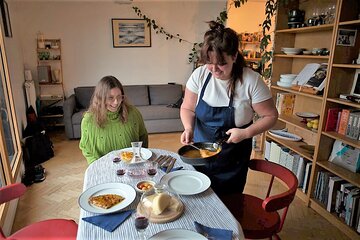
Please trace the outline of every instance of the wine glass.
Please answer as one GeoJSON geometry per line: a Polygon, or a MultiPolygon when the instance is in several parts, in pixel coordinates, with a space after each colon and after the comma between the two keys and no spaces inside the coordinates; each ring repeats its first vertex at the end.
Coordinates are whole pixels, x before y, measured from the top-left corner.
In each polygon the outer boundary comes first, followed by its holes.
{"type": "Polygon", "coordinates": [[[158,166],[158,162],[154,161],[147,161],[145,167],[146,167],[146,171],[148,175],[152,180],[157,173],[158,166]]]}
{"type": "Polygon", "coordinates": [[[139,234],[140,239],[145,240],[147,239],[145,231],[149,224],[149,218],[151,214],[151,208],[150,206],[146,206],[146,199],[144,199],[148,196],[147,194],[143,194],[137,207],[135,214],[135,219],[134,221],[135,227],[139,234]]]}

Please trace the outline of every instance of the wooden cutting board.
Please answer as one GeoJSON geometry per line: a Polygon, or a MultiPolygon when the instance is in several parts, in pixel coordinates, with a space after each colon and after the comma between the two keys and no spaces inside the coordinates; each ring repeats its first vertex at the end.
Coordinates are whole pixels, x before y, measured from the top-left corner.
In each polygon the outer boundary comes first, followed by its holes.
{"type": "MultiPolygon", "coordinates": [[[[166,209],[162,214],[158,215],[156,215],[152,213],[150,217],[149,216],[149,221],[153,223],[165,223],[173,221],[179,218],[183,213],[185,208],[184,209],[184,205],[179,199],[175,198],[174,198],[180,205],[179,210],[177,211],[170,209],[166,209]]],[[[137,209],[139,212],[139,206],[138,204],[137,209]]]]}

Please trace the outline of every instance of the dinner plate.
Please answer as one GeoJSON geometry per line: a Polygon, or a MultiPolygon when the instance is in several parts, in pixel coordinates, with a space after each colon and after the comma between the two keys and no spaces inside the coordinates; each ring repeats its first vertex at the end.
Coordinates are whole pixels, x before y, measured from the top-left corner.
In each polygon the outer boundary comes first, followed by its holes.
{"type": "Polygon", "coordinates": [[[127,184],[121,183],[103,183],[105,184],[100,184],[90,188],[81,194],[78,200],[79,205],[83,210],[94,213],[110,213],[119,211],[131,204],[134,200],[136,196],[136,193],[134,188],[127,184]],[[125,198],[123,201],[108,209],[104,209],[93,205],[88,202],[89,198],[93,196],[103,195],[104,194],[117,194],[125,198]]]}
{"type": "Polygon", "coordinates": [[[287,132],[280,130],[268,130],[269,134],[275,137],[286,140],[293,141],[301,141],[302,139],[302,137],[298,136],[298,135],[287,132]]]}
{"type": "Polygon", "coordinates": [[[188,170],[181,170],[177,171],[171,172],[162,177],[161,182],[165,184],[169,187],[168,191],[176,193],[180,195],[192,195],[200,193],[206,190],[210,187],[211,182],[209,178],[204,174],[196,171],[188,170]]]}
{"type": "Polygon", "coordinates": [[[319,115],[315,113],[307,112],[296,112],[296,114],[295,112],[296,116],[304,118],[315,118],[319,117],[319,115]]]}
{"type": "MultiPolygon", "coordinates": [[[[143,161],[139,161],[135,163],[137,164],[138,163],[145,162],[147,160],[151,158],[152,154],[152,153],[149,149],[145,148],[141,148],[141,155],[143,159],[143,161]]],[[[120,156],[120,152],[125,151],[133,152],[133,150],[130,146],[129,148],[125,148],[120,150],[119,153],[120,156]]],[[[135,164],[130,161],[126,163],[130,164],[135,164]]]]}
{"type": "Polygon", "coordinates": [[[196,232],[190,230],[184,229],[169,229],[157,233],[148,239],[151,240],[189,240],[187,239],[196,240],[206,240],[208,239],[204,236],[196,232]]]}

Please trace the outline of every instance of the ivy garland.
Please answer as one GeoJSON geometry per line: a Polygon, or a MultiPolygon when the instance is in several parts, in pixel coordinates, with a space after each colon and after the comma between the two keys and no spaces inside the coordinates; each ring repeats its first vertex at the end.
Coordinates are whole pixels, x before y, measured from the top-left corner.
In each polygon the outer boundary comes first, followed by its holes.
{"type": "MultiPolygon", "coordinates": [[[[265,13],[266,17],[262,25],[263,37],[260,43],[260,50],[262,57],[261,64],[263,69],[262,74],[265,79],[268,79],[271,75],[271,69],[272,65],[270,61],[271,61],[272,57],[272,50],[268,51],[267,48],[271,41],[271,37],[269,32],[271,25],[271,19],[274,15],[276,11],[277,1],[279,0],[267,0],[265,4],[265,13]]],[[[152,27],[156,34],[161,34],[165,35],[166,40],[177,39],[179,43],[184,42],[192,44],[192,48],[188,60],[189,63],[196,63],[199,59],[199,51],[203,43],[193,43],[189,41],[184,39],[178,34],[172,34],[157,24],[155,20],[151,19],[141,12],[141,10],[137,7],[133,7],[133,9],[138,16],[146,21],[149,27],[152,27]]],[[[224,24],[228,17],[227,13],[229,9],[221,12],[220,13],[216,20],[218,22],[224,24]]],[[[245,4],[248,0],[233,0],[230,4],[230,9],[233,4],[235,8],[238,8],[245,4]]],[[[290,0],[282,0],[286,2],[290,0]]]]}

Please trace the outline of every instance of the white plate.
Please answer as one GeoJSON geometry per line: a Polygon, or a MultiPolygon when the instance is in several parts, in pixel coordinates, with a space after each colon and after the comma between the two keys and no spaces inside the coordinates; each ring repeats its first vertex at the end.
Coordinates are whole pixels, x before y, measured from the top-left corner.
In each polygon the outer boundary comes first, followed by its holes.
{"type": "MultiPolygon", "coordinates": [[[[144,162],[149,159],[151,158],[152,154],[152,153],[149,149],[145,148],[141,148],[141,155],[143,159],[143,161],[136,162],[136,164],[139,163],[144,162]]],[[[131,148],[127,148],[121,149],[119,152],[119,156],[120,154],[120,152],[124,151],[133,152],[132,148],[130,147],[131,148]]],[[[129,161],[129,162],[126,163],[130,164],[135,164],[133,163],[129,161]]]]}
{"type": "Polygon", "coordinates": [[[200,193],[206,190],[210,187],[211,183],[210,179],[204,174],[196,171],[186,170],[178,170],[180,171],[171,172],[167,174],[162,177],[161,182],[165,184],[169,187],[169,191],[174,192],[180,195],[192,195],[200,193]]]}
{"type": "Polygon", "coordinates": [[[280,130],[268,130],[269,134],[275,137],[286,140],[293,141],[301,141],[302,139],[303,138],[299,136],[291,133],[280,130]]]}
{"type": "Polygon", "coordinates": [[[136,193],[134,188],[127,184],[121,183],[106,183],[104,184],[100,184],[90,188],[81,194],[78,200],[79,205],[83,210],[94,213],[110,213],[119,211],[131,204],[134,200],[136,196],[136,193]],[[122,202],[108,209],[104,209],[93,205],[88,202],[88,199],[92,196],[102,195],[105,194],[117,194],[125,198],[122,202]]]}
{"type": "Polygon", "coordinates": [[[296,114],[295,112],[296,116],[304,118],[315,118],[319,117],[319,115],[315,113],[307,112],[296,112],[296,114]]]}
{"type": "Polygon", "coordinates": [[[149,238],[149,240],[189,240],[187,239],[196,240],[207,240],[207,238],[200,234],[196,232],[184,229],[168,229],[170,230],[165,230],[158,233],[149,238]]]}

